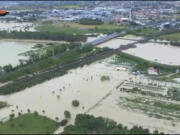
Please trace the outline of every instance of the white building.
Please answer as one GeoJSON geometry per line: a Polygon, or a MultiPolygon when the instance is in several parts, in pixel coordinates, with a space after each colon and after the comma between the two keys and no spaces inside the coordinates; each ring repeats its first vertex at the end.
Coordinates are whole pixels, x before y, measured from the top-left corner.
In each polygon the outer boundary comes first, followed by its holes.
{"type": "Polygon", "coordinates": [[[116,69],[114,70],[119,71],[125,71],[127,69],[123,67],[116,67],[116,69]]]}

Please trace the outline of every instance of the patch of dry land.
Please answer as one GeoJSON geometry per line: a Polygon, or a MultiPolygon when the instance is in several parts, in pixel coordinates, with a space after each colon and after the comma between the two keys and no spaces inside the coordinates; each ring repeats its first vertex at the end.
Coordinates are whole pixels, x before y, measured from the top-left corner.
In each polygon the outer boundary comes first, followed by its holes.
{"type": "MultiPolygon", "coordinates": [[[[67,110],[71,112],[72,117],[69,122],[71,125],[74,121],[76,114],[81,113],[85,113],[92,114],[96,116],[101,116],[110,118],[129,127],[136,125],[142,126],[151,130],[157,129],[166,133],[179,133],[180,131],[179,126],[180,128],[179,112],[180,110],[172,108],[168,110],[167,108],[160,106],[155,106],[155,101],[164,103],[162,104],[167,104],[171,103],[176,105],[180,105],[179,101],[173,101],[169,100],[164,97],[159,97],[154,96],[140,93],[134,93],[131,89],[137,86],[141,88],[141,91],[149,91],[152,93],[166,95],[167,91],[166,86],[171,86],[172,84],[166,85],[169,83],[162,83],[149,80],[142,76],[143,78],[132,76],[127,70],[123,70],[117,71],[116,69],[120,66],[110,64],[114,60],[114,56],[109,58],[99,61],[83,67],[71,70],[66,75],[52,79],[43,83],[37,85],[20,92],[11,95],[5,96],[0,96],[0,101],[4,101],[11,105],[11,106],[0,110],[0,120],[8,120],[9,116],[13,111],[17,117],[18,112],[27,113],[27,109],[31,109],[31,112],[38,111],[39,114],[44,115],[51,118],[55,120],[57,116],[60,122],[64,117],[64,111],[67,110]],[[72,101],[76,99],[80,102],[80,106],[76,107],[72,107],[72,101]],[[108,76],[109,80],[101,80],[101,76],[108,76]],[[144,81],[140,83],[138,82],[143,79],[144,81]]],[[[62,132],[63,128],[59,128],[56,133],[62,132]]]]}

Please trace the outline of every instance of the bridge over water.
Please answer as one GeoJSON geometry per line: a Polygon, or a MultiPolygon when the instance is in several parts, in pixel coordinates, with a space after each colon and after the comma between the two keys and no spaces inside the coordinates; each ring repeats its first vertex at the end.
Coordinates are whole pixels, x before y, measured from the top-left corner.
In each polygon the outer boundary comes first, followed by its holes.
{"type": "MultiPolygon", "coordinates": [[[[106,42],[110,40],[119,37],[117,38],[122,38],[118,36],[124,35],[128,33],[128,31],[124,30],[120,32],[115,32],[106,36],[99,38],[90,42],[87,42],[90,44],[94,46],[96,46],[102,43],[106,42]]],[[[151,39],[155,39],[160,36],[163,35],[170,34],[175,32],[179,32],[180,31],[176,29],[172,29],[170,30],[162,31],[157,33],[153,35],[151,35],[147,37],[146,38],[139,41],[139,43],[147,42],[147,41],[155,43],[163,43],[165,42],[157,41],[151,41],[151,39]]],[[[137,30],[143,28],[143,26],[138,26],[133,28],[129,31],[137,30]]]]}
{"type": "Polygon", "coordinates": [[[108,41],[112,39],[120,36],[121,35],[123,35],[127,33],[126,31],[122,31],[120,32],[116,32],[111,34],[104,37],[99,38],[90,42],[87,43],[94,45],[92,46],[95,46],[104,42],[108,41]]]}

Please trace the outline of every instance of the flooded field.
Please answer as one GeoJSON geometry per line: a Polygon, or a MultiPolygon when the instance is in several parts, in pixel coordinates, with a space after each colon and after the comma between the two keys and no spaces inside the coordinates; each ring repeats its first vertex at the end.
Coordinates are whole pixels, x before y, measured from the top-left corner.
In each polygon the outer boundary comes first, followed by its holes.
{"type": "Polygon", "coordinates": [[[174,78],[173,80],[179,83],[180,83],[180,78],[174,78]]]}
{"type": "Polygon", "coordinates": [[[128,73],[126,72],[115,71],[113,66],[105,64],[103,63],[95,63],[89,66],[85,66],[85,67],[72,70],[66,75],[51,80],[27,89],[21,92],[17,93],[7,96],[0,96],[0,101],[6,101],[13,106],[0,110],[0,120],[6,120],[12,111],[17,115],[18,112],[26,113],[28,108],[33,112],[37,110],[40,114],[45,115],[54,119],[58,116],[60,121],[64,118],[64,114],[63,114],[65,110],[69,110],[72,115],[71,123],[73,122],[75,117],[77,113],[82,113],[86,111],[108,93],[112,89],[118,84],[128,77],[128,73]],[[72,107],[72,100],[75,99],[79,100],[80,104],[79,108],[72,107]],[[101,76],[106,75],[110,77],[110,81],[101,81],[101,76]],[[42,112],[44,109],[45,113],[42,112]],[[18,109],[15,107],[18,106],[18,109]]]}
{"type": "MultiPolygon", "coordinates": [[[[159,119],[153,116],[150,116],[140,111],[136,111],[130,106],[119,105],[120,103],[127,104],[125,98],[137,97],[137,94],[126,93],[120,91],[121,88],[126,86],[128,80],[138,81],[143,79],[142,78],[138,78],[132,75],[126,70],[120,71],[115,70],[120,66],[109,64],[113,61],[112,57],[94,63],[83,67],[71,70],[65,75],[45,82],[11,95],[5,96],[0,96],[0,101],[5,101],[12,106],[0,110],[0,120],[4,121],[8,119],[10,114],[13,112],[17,116],[18,112],[27,113],[28,108],[32,112],[36,111],[40,114],[51,118],[55,120],[57,116],[60,122],[64,117],[64,111],[67,110],[71,112],[72,116],[68,124],[73,124],[76,114],[83,113],[92,114],[96,116],[101,116],[110,118],[129,127],[135,125],[139,125],[149,129],[153,130],[157,129],[166,133],[176,133],[180,132],[178,127],[180,126],[180,121],[177,119],[173,125],[171,120],[163,119],[159,119]],[[80,107],[72,107],[72,101],[76,99],[80,101],[80,107]],[[108,76],[110,80],[101,81],[101,76],[108,76]]],[[[144,83],[151,82],[144,77],[144,83]]],[[[59,133],[64,129],[60,128],[55,133],[59,133]]],[[[163,89],[160,93],[164,93],[163,89]]],[[[164,85],[166,83],[161,83],[164,85]]]]}
{"type": "MultiPolygon", "coordinates": [[[[169,45],[165,45],[162,43],[157,43],[153,41],[150,42],[141,44],[140,43],[135,45],[138,47],[134,48],[131,48],[127,50],[123,51],[132,55],[134,55],[143,58],[147,60],[153,61],[164,64],[173,65],[180,65],[180,47],[171,46],[169,45]]],[[[103,43],[97,46],[100,47],[107,47],[116,49],[117,48],[121,45],[127,45],[127,44],[135,42],[135,40],[139,40],[143,38],[139,37],[136,37],[130,35],[119,38],[113,39],[107,42],[103,43]]],[[[161,42],[165,42],[167,41],[163,41],[161,42]]]]}
{"type": "Polygon", "coordinates": [[[137,48],[132,48],[125,51],[123,51],[133,55],[144,58],[145,59],[152,61],[155,61],[159,63],[173,65],[180,65],[180,47],[177,47],[168,45],[164,45],[157,43],[146,43],[142,44],[136,44],[137,48]]]}
{"type": "MultiPolygon", "coordinates": [[[[154,87],[152,84],[147,85],[147,82],[143,82],[141,78],[141,85],[139,84],[138,79],[139,78],[133,77],[131,78],[133,79],[122,84],[120,88],[116,89],[113,90],[111,94],[107,98],[102,101],[88,113],[95,115],[96,116],[102,116],[113,119],[114,120],[118,122],[122,123],[130,128],[134,126],[135,125],[141,126],[145,128],[148,128],[152,133],[155,129],[161,131],[165,133],[178,133],[180,132],[179,128],[180,124],[179,114],[180,108],[177,107],[180,105],[180,102],[171,100],[158,96],[158,94],[162,94],[162,95],[166,94],[166,88],[167,88],[163,83],[163,82],[158,84],[160,85],[154,87]],[[129,89],[132,88],[136,87],[140,88],[139,92],[135,93],[133,89],[129,89]],[[129,88],[127,92],[125,91],[121,91],[122,88],[129,88]],[[157,97],[155,96],[153,95],[157,95],[157,97]],[[149,94],[144,94],[147,93],[149,94]]],[[[153,83],[157,84],[159,83],[155,82],[153,83]]]]}
{"type": "Polygon", "coordinates": [[[32,48],[35,44],[35,43],[19,42],[8,41],[0,40],[0,66],[4,66],[8,64],[12,64],[10,65],[15,66],[19,64],[19,59],[27,59],[27,57],[21,56],[18,55],[18,54],[31,50],[32,48]]]}

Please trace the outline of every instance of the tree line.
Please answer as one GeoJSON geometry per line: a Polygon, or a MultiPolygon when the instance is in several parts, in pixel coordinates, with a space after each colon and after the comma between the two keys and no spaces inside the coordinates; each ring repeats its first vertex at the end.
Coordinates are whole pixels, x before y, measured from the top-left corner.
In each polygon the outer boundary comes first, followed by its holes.
{"type": "MultiPolygon", "coordinates": [[[[125,126],[121,125],[123,124],[118,124],[114,121],[109,119],[106,119],[102,117],[95,117],[91,115],[85,114],[78,114],[76,117],[74,125],[70,125],[64,128],[63,134],[153,134],[151,133],[150,133],[149,129],[145,129],[140,126],[135,126],[129,129],[125,126]]],[[[156,130],[152,133],[155,134],[162,134],[164,133],[160,133],[156,130]]]]}
{"type": "Polygon", "coordinates": [[[79,23],[85,25],[99,25],[103,24],[103,21],[99,19],[83,18],[79,20],[79,23]]]}
{"type": "Polygon", "coordinates": [[[42,40],[56,40],[56,41],[60,40],[72,42],[79,41],[86,41],[86,36],[84,35],[75,34],[71,34],[59,32],[22,32],[22,31],[20,32],[14,31],[10,33],[6,31],[0,31],[0,38],[4,38],[21,39],[25,39],[42,40]]]}

